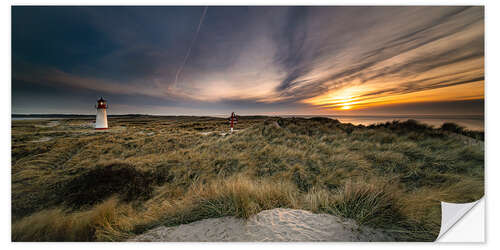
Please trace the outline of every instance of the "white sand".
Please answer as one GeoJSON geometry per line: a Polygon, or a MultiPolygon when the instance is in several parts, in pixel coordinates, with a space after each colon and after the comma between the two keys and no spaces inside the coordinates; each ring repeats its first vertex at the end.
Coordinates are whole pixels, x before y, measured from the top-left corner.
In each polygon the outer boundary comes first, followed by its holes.
{"type": "Polygon", "coordinates": [[[335,216],[324,214],[314,214],[309,211],[278,208],[279,209],[265,210],[247,220],[231,217],[226,217],[200,220],[192,223],[171,227],[167,227],[161,226],[146,232],[131,239],[128,241],[156,241],[173,242],[192,241],[196,242],[217,241],[336,241],[394,241],[394,239],[382,231],[364,227],[359,227],[351,220],[343,220],[335,216]]]}

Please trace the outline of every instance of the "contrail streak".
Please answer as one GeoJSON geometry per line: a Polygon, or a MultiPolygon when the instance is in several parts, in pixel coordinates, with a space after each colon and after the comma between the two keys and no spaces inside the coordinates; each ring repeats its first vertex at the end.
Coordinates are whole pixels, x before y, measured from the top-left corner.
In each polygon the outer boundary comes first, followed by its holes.
{"type": "Polygon", "coordinates": [[[181,74],[184,67],[188,59],[191,52],[191,50],[195,43],[205,16],[208,9],[208,6],[204,8],[204,9],[199,22],[195,35],[190,45],[182,63],[178,70],[177,70],[175,78],[175,82],[174,84],[176,85],[180,74],[181,74]]]}

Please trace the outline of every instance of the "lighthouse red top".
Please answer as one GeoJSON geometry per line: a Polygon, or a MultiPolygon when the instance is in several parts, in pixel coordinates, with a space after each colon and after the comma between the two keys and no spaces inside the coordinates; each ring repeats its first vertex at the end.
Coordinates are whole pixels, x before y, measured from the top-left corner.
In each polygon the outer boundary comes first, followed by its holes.
{"type": "Polygon", "coordinates": [[[102,97],[98,100],[97,101],[97,109],[105,109],[107,108],[106,99],[105,101],[102,97]]]}

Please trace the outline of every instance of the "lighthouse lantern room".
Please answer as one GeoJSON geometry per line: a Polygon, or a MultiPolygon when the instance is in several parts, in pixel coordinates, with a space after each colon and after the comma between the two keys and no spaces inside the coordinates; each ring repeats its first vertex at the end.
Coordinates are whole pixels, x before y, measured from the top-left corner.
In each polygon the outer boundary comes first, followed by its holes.
{"type": "Polygon", "coordinates": [[[107,111],[107,102],[101,97],[97,102],[96,108],[97,110],[96,118],[95,129],[100,130],[104,129],[108,129],[107,116],[106,109],[107,111]]]}

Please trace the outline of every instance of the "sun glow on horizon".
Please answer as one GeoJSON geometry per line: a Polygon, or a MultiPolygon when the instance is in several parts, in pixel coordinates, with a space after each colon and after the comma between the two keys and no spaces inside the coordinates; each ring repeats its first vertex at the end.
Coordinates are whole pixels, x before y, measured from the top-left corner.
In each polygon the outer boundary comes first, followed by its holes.
{"type": "Polygon", "coordinates": [[[371,107],[395,104],[427,102],[470,100],[484,98],[484,80],[480,80],[464,84],[432,89],[428,89],[407,93],[403,92],[399,93],[385,93],[369,85],[348,87],[338,90],[332,90],[322,95],[305,100],[303,102],[322,108],[341,111],[349,111],[371,107]],[[378,91],[382,92],[379,94],[372,94],[378,91]]]}

